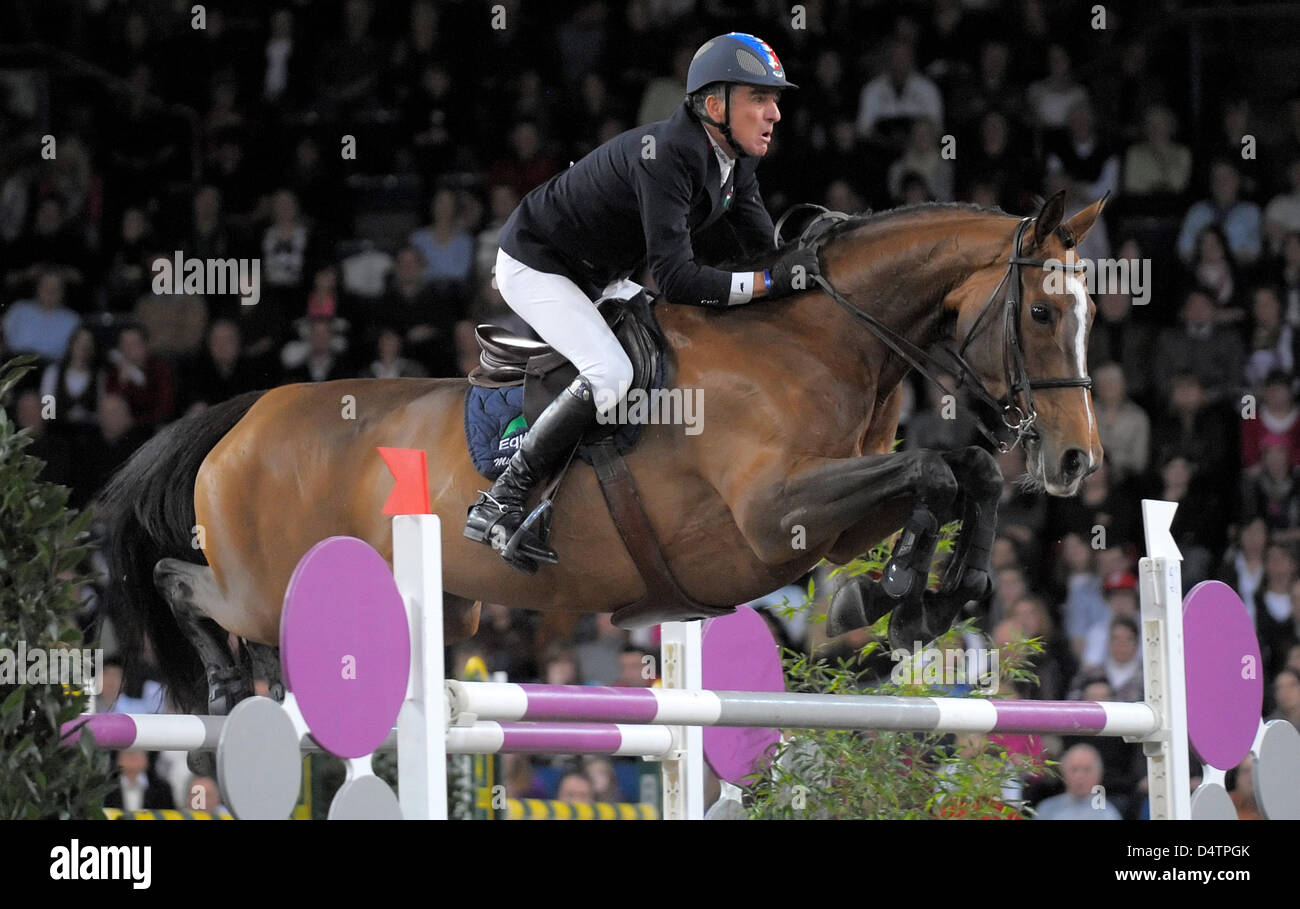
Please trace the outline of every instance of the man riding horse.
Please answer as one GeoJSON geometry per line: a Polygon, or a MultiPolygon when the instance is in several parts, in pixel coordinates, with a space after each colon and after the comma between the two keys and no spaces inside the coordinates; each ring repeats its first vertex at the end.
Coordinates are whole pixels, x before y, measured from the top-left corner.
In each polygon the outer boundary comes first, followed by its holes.
{"type": "Polygon", "coordinates": [[[627,279],[647,262],[659,290],[674,303],[723,308],[786,295],[809,285],[820,269],[813,249],[794,249],[762,272],[729,272],[698,262],[692,241],[723,217],[733,229],[738,256],[773,248],[773,223],[762,202],[755,171],[771,144],[781,90],[793,87],[769,44],[749,34],[732,33],[711,39],[698,50],[689,69],[685,103],[670,119],[624,132],[526,195],[501,231],[495,273],[497,286],[509,307],[577,368],[579,376],[543,411],[498,479],[469,508],[464,536],[502,551],[518,533],[517,553],[537,562],[557,563],[556,551],[522,525],[525,500],[533,487],[556,469],[599,416],[615,408],[632,382],[633,365],[592,301],[606,295],[627,296],[639,289],[627,279]]]}

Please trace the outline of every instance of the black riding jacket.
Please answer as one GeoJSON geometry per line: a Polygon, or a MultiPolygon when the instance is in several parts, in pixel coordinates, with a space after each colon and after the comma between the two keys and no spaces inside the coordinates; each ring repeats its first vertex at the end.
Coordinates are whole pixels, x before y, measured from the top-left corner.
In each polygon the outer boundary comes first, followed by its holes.
{"type": "Polygon", "coordinates": [[[738,158],[725,185],[720,185],[721,167],[701,123],[683,104],[670,119],[629,130],[593,150],[575,164],[530,192],[513,212],[500,232],[499,245],[509,256],[539,271],[568,276],[592,296],[609,283],[635,273],[647,262],[659,290],[673,303],[725,307],[731,291],[733,273],[699,263],[692,242],[708,229],[712,238],[718,229],[729,237],[719,248],[731,247],[731,256],[754,256],[772,247],[773,222],[762,202],[756,177],[757,157],[738,158]]]}

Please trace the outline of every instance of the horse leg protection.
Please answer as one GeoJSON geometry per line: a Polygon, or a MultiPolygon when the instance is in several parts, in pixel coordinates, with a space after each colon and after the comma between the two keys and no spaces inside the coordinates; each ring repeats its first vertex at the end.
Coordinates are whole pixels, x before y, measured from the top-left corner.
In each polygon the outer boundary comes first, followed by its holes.
{"type": "Polygon", "coordinates": [[[891,555],[880,580],[881,589],[892,599],[901,600],[924,588],[937,543],[939,525],[935,515],[926,506],[918,504],[913,510],[891,555]]]}

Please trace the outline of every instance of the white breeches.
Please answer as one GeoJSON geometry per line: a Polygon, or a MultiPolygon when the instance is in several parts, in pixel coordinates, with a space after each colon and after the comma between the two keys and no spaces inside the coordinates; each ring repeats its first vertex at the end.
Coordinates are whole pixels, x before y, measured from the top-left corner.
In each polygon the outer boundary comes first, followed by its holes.
{"type": "MultiPolygon", "coordinates": [[[[518,261],[499,248],[495,268],[496,284],[507,305],[536,331],[541,338],[577,367],[578,373],[590,382],[598,412],[604,413],[614,407],[626,392],[633,378],[632,365],[617,339],[597,310],[593,301],[569,278],[536,270],[518,261]]],[[[623,280],[606,286],[602,294],[627,299],[642,288],[634,282],[623,280]]]]}

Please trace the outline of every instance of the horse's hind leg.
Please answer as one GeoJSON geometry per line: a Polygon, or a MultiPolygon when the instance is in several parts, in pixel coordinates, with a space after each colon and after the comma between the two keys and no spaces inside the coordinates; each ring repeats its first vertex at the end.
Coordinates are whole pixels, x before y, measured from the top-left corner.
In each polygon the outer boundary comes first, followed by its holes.
{"type": "Polygon", "coordinates": [[[154,570],[154,585],[170,606],[180,628],[196,649],[204,666],[208,685],[208,710],[210,715],[226,715],[238,702],[252,693],[251,679],[232,653],[228,644],[229,634],[212,616],[222,614],[224,602],[210,567],[168,558],[159,561],[154,570]]]}
{"type": "Polygon", "coordinates": [[[477,631],[482,605],[481,601],[469,599],[444,592],[443,603],[443,632],[445,644],[449,646],[472,638],[477,631]]]}
{"type": "Polygon", "coordinates": [[[248,654],[250,663],[249,670],[254,681],[263,679],[268,685],[268,696],[278,701],[283,701],[285,691],[283,683],[279,648],[246,639],[241,639],[241,648],[248,654]]]}

